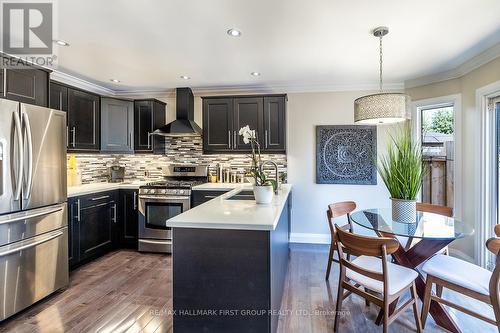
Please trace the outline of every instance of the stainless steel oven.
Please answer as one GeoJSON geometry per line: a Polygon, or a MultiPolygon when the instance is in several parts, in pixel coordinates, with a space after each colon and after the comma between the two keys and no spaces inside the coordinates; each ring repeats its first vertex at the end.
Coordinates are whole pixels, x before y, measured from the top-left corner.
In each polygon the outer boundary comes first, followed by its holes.
{"type": "Polygon", "coordinates": [[[166,220],[183,212],[190,209],[190,190],[168,189],[159,190],[149,189],[140,189],[139,196],[139,251],[152,252],[162,252],[171,253],[172,245],[172,237],[171,228],[165,226],[166,220]],[[182,195],[178,194],[181,190],[182,195]]]}
{"type": "Polygon", "coordinates": [[[172,233],[171,228],[165,226],[167,220],[190,209],[191,195],[191,186],[206,182],[208,173],[208,166],[204,165],[178,165],[175,164],[166,166],[163,170],[164,180],[159,182],[147,184],[139,188],[139,234],[138,251],[153,252],[172,253],[172,233]]]}

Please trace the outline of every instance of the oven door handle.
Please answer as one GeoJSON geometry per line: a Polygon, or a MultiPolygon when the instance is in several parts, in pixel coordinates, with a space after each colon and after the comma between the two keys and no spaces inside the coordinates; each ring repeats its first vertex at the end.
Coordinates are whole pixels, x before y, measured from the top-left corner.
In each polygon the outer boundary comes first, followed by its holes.
{"type": "Polygon", "coordinates": [[[190,196],[144,196],[140,195],[139,198],[140,200],[153,201],[163,201],[182,200],[190,200],[190,196]]]}

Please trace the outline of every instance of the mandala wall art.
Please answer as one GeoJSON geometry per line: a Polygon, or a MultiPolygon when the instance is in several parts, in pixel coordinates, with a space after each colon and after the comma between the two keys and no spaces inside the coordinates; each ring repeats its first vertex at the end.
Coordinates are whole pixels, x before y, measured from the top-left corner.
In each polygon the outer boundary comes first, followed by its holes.
{"type": "Polygon", "coordinates": [[[332,125],[330,126],[316,126],[316,183],[321,184],[344,184],[367,185],[377,185],[377,180],[376,158],[377,150],[377,133],[376,126],[356,125],[332,125]]]}

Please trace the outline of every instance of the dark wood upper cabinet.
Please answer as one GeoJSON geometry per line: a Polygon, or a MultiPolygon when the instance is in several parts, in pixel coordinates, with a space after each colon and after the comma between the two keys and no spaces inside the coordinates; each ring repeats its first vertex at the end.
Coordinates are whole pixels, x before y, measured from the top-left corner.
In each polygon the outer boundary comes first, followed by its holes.
{"type": "Polygon", "coordinates": [[[73,151],[100,151],[100,96],[90,93],[70,88],[68,91],[68,141],[69,145],[68,150],[73,151]]]}
{"type": "Polygon", "coordinates": [[[137,152],[153,152],[164,153],[164,138],[151,135],[156,129],[166,124],[166,104],[160,101],[153,99],[149,99],[147,100],[138,100],[134,101],[134,150],[137,152]]]}
{"type": "Polygon", "coordinates": [[[207,97],[203,99],[203,143],[204,153],[239,152],[248,152],[252,149],[250,144],[245,144],[238,132],[241,127],[248,125],[256,131],[256,135],[261,147],[261,153],[284,153],[286,149],[286,95],[270,95],[268,96],[241,96],[207,97]]]}
{"type": "Polygon", "coordinates": [[[101,151],[108,152],[122,152],[129,153],[133,152],[133,138],[134,116],[134,106],[132,101],[123,100],[111,98],[101,98],[101,151]]]}
{"type": "Polygon", "coordinates": [[[8,99],[30,104],[46,107],[48,106],[49,76],[49,72],[40,69],[28,68],[17,68],[15,69],[9,68],[4,71],[5,79],[4,77],[5,84],[3,96],[8,99]]]}
{"type": "Polygon", "coordinates": [[[234,110],[233,138],[234,142],[233,149],[246,151],[251,150],[251,145],[244,143],[243,139],[239,134],[239,129],[247,125],[256,131],[256,137],[261,145],[262,144],[263,122],[263,97],[245,97],[241,98],[233,98],[234,110]]]}
{"type": "Polygon", "coordinates": [[[64,111],[68,111],[68,87],[54,82],[50,82],[49,107],[53,109],[64,111]]]}
{"type": "MultiPolygon", "coordinates": [[[[4,97],[4,70],[0,65],[0,96],[3,97],[4,97]]],[[[0,59],[1,61],[1,57],[0,59]]]]}
{"type": "Polygon", "coordinates": [[[229,151],[233,149],[234,136],[233,131],[233,98],[218,98],[216,99],[203,99],[203,145],[204,151],[216,151],[218,152],[229,151]]]}
{"type": "Polygon", "coordinates": [[[272,151],[283,152],[286,148],[286,127],[285,104],[285,96],[274,96],[272,97],[264,97],[264,129],[262,142],[266,151],[272,151]]]}

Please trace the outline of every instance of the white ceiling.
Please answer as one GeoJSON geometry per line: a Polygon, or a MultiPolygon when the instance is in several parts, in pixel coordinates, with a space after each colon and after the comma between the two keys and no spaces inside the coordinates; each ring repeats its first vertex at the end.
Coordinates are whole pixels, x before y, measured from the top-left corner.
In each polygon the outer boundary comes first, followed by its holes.
{"type": "Polygon", "coordinates": [[[71,43],[69,47],[58,47],[58,70],[115,90],[162,90],[180,86],[207,87],[254,86],[335,86],[364,85],[378,82],[378,40],[371,35],[371,29],[380,25],[387,25],[391,31],[384,41],[385,83],[395,83],[455,68],[467,60],[500,42],[500,0],[490,0],[290,0],[58,0],[57,11],[58,38],[71,43]],[[244,34],[238,38],[230,38],[225,31],[233,27],[241,30],[244,34]],[[260,77],[250,76],[251,71],[262,72],[260,77]],[[119,84],[110,82],[110,77],[122,80],[119,84]],[[181,74],[192,77],[188,81],[180,79],[181,74]]]}

